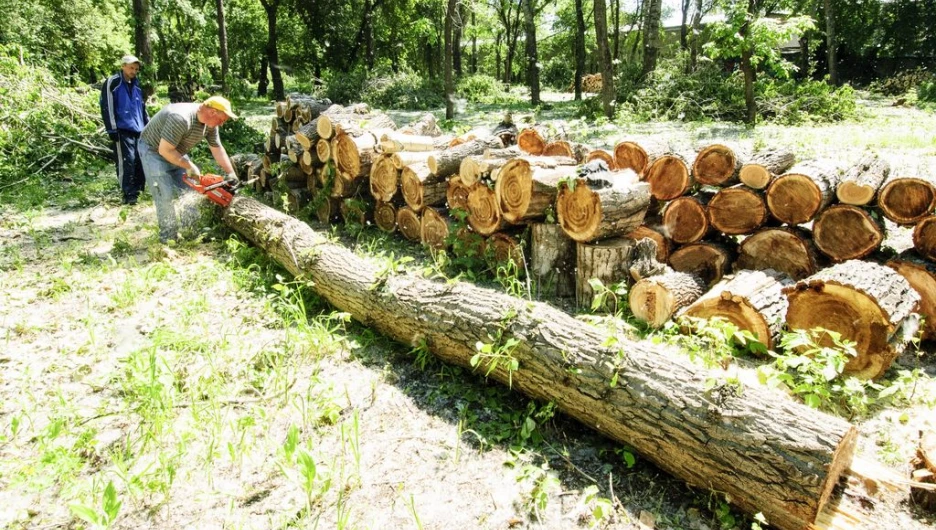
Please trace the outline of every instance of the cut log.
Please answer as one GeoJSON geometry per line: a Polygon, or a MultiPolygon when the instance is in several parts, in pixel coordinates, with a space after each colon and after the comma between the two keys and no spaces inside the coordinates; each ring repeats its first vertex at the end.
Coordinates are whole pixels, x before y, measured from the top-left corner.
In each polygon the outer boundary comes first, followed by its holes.
{"type": "Polygon", "coordinates": [[[500,268],[506,268],[509,274],[518,275],[522,277],[526,275],[525,253],[523,249],[523,243],[514,235],[502,232],[498,232],[487,238],[486,243],[487,251],[495,269],[500,268]]]}
{"type": "Polygon", "coordinates": [[[450,137],[444,137],[408,134],[397,131],[381,134],[379,144],[382,152],[387,153],[391,153],[408,151],[413,152],[421,152],[440,151],[446,149],[451,139],[450,137]]]}
{"type": "Polygon", "coordinates": [[[321,196],[316,198],[315,209],[316,217],[321,224],[328,224],[340,219],[340,198],[321,196]]]}
{"type": "Polygon", "coordinates": [[[933,214],[934,207],[936,207],[936,187],[928,180],[912,177],[892,177],[882,185],[878,195],[878,205],[885,217],[900,225],[913,225],[925,217],[933,214]]]}
{"type": "Polygon", "coordinates": [[[397,208],[392,203],[376,201],[374,209],[374,220],[377,227],[381,230],[388,233],[392,233],[396,231],[396,226],[397,208]]]}
{"type": "Polygon", "coordinates": [[[500,230],[506,226],[499,209],[495,192],[486,186],[479,183],[470,189],[467,199],[468,223],[472,230],[484,236],[489,236],[500,230]]]}
{"type": "Polygon", "coordinates": [[[443,209],[427,207],[421,211],[420,228],[420,237],[423,244],[432,249],[439,250],[447,248],[448,244],[448,238],[450,233],[449,218],[443,209]]]}
{"type": "MultiPolygon", "coordinates": [[[[560,226],[575,241],[586,242],[628,234],[641,225],[650,202],[649,186],[645,183],[636,183],[594,190],[587,188],[585,179],[576,179],[573,190],[568,184],[561,184],[557,197],[556,210],[560,226]]],[[[636,176],[632,171],[625,170],[631,180],[636,176]]]]}
{"type": "Polygon", "coordinates": [[[371,194],[376,201],[388,203],[393,201],[394,197],[400,193],[400,171],[396,168],[390,155],[378,155],[371,167],[371,172],[369,182],[371,194]]]}
{"type": "Polygon", "coordinates": [[[858,163],[847,169],[837,187],[836,193],[839,203],[860,206],[871,204],[880,188],[891,172],[890,164],[873,153],[869,153],[860,159],[858,163]]]}
{"type": "Polygon", "coordinates": [[[239,153],[230,157],[231,162],[234,169],[235,173],[240,181],[246,181],[250,179],[248,175],[252,167],[260,166],[262,163],[261,157],[257,155],[249,153],[239,153]]]}
{"type": "MultiPolygon", "coordinates": [[[[615,238],[593,243],[578,243],[576,249],[575,289],[577,306],[587,308],[592,307],[595,293],[590,281],[596,279],[600,281],[604,287],[609,288],[620,282],[629,283],[629,269],[631,265],[631,257],[635,244],[633,240],[622,238],[615,238]]],[[[616,313],[623,304],[618,302],[614,296],[609,296],[603,305],[594,309],[605,312],[616,313]]]]}
{"type": "Polygon", "coordinates": [[[530,203],[533,185],[531,168],[528,162],[520,158],[516,158],[508,161],[498,172],[498,177],[495,183],[494,191],[499,211],[504,220],[510,223],[515,223],[520,221],[526,213],[530,203]]]}
{"type": "Polygon", "coordinates": [[[417,212],[421,212],[425,207],[443,205],[446,201],[446,193],[448,186],[447,180],[431,172],[426,164],[419,163],[404,166],[400,174],[400,188],[404,199],[407,205],[417,212]]]}
{"type": "Polygon", "coordinates": [[[692,175],[695,181],[703,185],[720,186],[729,186],[737,183],[742,163],[730,147],[720,144],[712,144],[701,149],[697,155],[692,165],[692,175]]]}
{"type": "Polygon", "coordinates": [[[760,193],[740,183],[739,185],[721,189],[714,195],[707,205],[707,212],[712,228],[728,235],[739,235],[752,233],[763,225],[768,217],[767,208],[763,198],[760,193]]]}
{"type": "Polygon", "coordinates": [[[313,164],[318,165],[327,163],[332,157],[332,150],[330,141],[324,138],[318,140],[315,145],[315,154],[313,157],[313,164]]]}
{"type": "Polygon", "coordinates": [[[936,433],[931,426],[920,431],[920,437],[915,458],[911,463],[914,469],[911,474],[911,479],[915,486],[911,486],[911,498],[916,505],[927,510],[936,511],[936,433]]]}
{"type": "Polygon", "coordinates": [[[663,230],[672,241],[679,244],[693,243],[701,240],[711,231],[706,206],[703,202],[704,198],[693,196],[684,196],[673,200],[666,204],[662,214],[663,230]]]}
{"type": "Polygon", "coordinates": [[[530,274],[535,283],[538,295],[550,298],[556,297],[561,298],[575,296],[575,286],[576,243],[563,232],[560,226],[556,224],[534,223],[531,227],[531,247],[530,274]]]}
{"type": "Polygon", "coordinates": [[[727,272],[732,262],[733,252],[727,245],[711,242],[701,242],[683,246],[670,254],[669,264],[676,271],[689,273],[700,276],[707,285],[712,286],[722,279],[727,272]]]}
{"type": "MultiPolygon", "coordinates": [[[[858,377],[872,379],[881,376],[906,346],[917,330],[918,320],[912,313],[920,299],[907,280],[891,268],[865,261],[851,260],[825,269],[784,289],[789,301],[786,321],[790,329],[810,330],[820,328],[840,333],[843,339],[855,342],[856,357],[846,363],[845,372],[858,377]]],[[[831,338],[826,337],[827,346],[832,346],[831,338]]]]}
{"type": "Polygon", "coordinates": [[[884,238],[884,228],[882,224],[871,216],[869,212],[858,206],[841,204],[831,206],[819,214],[813,225],[813,239],[817,248],[834,262],[839,262],[851,259],[861,259],[879,249],[884,238]]]}
{"type": "Polygon", "coordinates": [[[923,339],[936,339],[936,264],[924,259],[914,251],[910,250],[901,253],[896,257],[887,261],[886,265],[894,269],[899,274],[904,277],[920,297],[920,303],[917,310],[924,318],[923,339]]]}
{"type": "Polygon", "coordinates": [[[792,228],[766,228],[758,231],[754,234],[744,239],[739,245],[737,261],[734,266],[735,270],[749,269],[754,270],[763,270],[772,269],[784,273],[796,281],[812,275],[818,270],[817,257],[817,251],[810,235],[803,230],[792,228]]]}
{"type": "Polygon", "coordinates": [[[571,144],[565,140],[560,140],[545,145],[541,155],[548,157],[561,157],[574,158],[574,153],[571,144]]]}
{"type": "Polygon", "coordinates": [[[613,170],[616,169],[614,158],[612,154],[604,150],[600,149],[594,149],[588,153],[585,159],[585,163],[587,163],[596,160],[601,160],[605,162],[609,170],[613,170]]]}
{"type": "Polygon", "coordinates": [[[665,263],[669,261],[670,250],[673,245],[669,238],[662,234],[663,233],[644,224],[639,226],[632,232],[624,236],[628,239],[632,239],[639,242],[642,239],[652,239],[656,246],[656,259],[661,263],[665,263]]]}
{"type": "Polygon", "coordinates": [[[379,112],[370,112],[368,108],[361,107],[356,108],[333,105],[322,113],[331,120],[336,131],[341,130],[353,137],[359,136],[366,131],[370,131],[378,136],[389,130],[395,130],[397,127],[394,121],[387,115],[379,112]]]}
{"type": "Polygon", "coordinates": [[[468,211],[468,197],[473,186],[479,186],[483,184],[477,183],[471,186],[465,185],[459,176],[453,176],[448,180],[448,184],[446,190],[446,201],[450,210],[459,210],[468,211]]]}
{"type": "Polygon", "coordinates": [[[665,262],[658,259],[658,249],[656,241],[650,238],[643,238],[641,239],[634,239],[635,243],[632,259],[632,263],[629,269],[629,273],[632,280],[636,282],[649,277],[675,272],[665,262]]]}
{"type": "Polygon", "coordinates": [[[431,113],[427,112],[414,121],[401,128],[400,132],[405,134],[432,137],[439,137],[443,135],[443,132],[437,123],[435,116],[431,113]]]}
{"type": "Polygon", "coordinates": [[[300,127],[295,136],[298,142],[307,150],[311,150],[320,139],[329,140],[334,133],[333,125],[330,119],[326,116],[319,116],[308,123],[300,127]]]}
{"type": "Polygon", "coordinates": [[[630,289],[628,293],[629,306],[635,318],[647,324],[652,328],[658,329],[668,322],[677,311],[698,299],[707,289],[706,283],[697,275],[675,271],[669,273],[647,277],[636,282],[630,289]]]}
{"type": "Polygon", "coordinates": [[[339,207],[341,216],[345,224],[357,225],[361,227],[367,226],[373,219],[373,208],[370,202],[357,198],[347,198],[342,200],[339,207]]]}
{"type": "Polygon", "coordinates": [[[687,192],[692,184],[689,169],[683,157],[673,153],[668,153],[657,158],[649,165],[643,174],[642,179],[650,185],[650,193],[655,199],[663,201],[674,199],[683,195],[687,192]]]}
{"type": "Polygon", "coordinates": [[[464,158],[460,164],[458,174],[461,183],[469,185],[479,181],[482,174],[482,167],[481,163],[484,158],[478,154],[464,158]]]}
{"type": "Polygon", "coordinates": [[[731,323],[740,329],[748,331],[769,349],[773,350],[778,343],[788,308],[787,298],[781,289],[792,284],[792,280],[786,274],[768,269],[763,271],[741,270],[734,275],[725,277],[709,291],[686,308],[682,315],[689,317],[708,320],[719,318],[731,323]]]}
{"type": "Polygon", "coordinates": [[[336,308],[402,344],[424,343],[441,359],[470,369],[478,342],[487,344],[498,330],[502,340],[516,339],[518,345],[509,352],[520,368],[509,371],[510,362],[492,368],[489,376],[533,398],[556,403],[559,409],[613,439],[629,445],[663,469],[694,485],[722,492],[747,513],[761,512],[779,530],[801,530],[818,519],[841,475],[852,460],[858,431],[844,420],[780,399],[766,389],[746,384],[742,399],[731,396],[712,402],[708,374],[667,349],[623,338],[612,343],[607,333],[589,326],[550,306],[459,283],[434,282],[411,275],[385,274],[378,264],[364,260],[298,220],[276,212],[247,197],[237,197],[224,214],[224,222],[269,253],[291,273],[311,279],[314,290],[336,308]],[[507,327],[496,327],[506,314],[515,315],[507,327]]]}
{"type": "Polygon", "coordinates": [[[613,155],[615,166],[619,169],[631,169],[639,175],[643,175],[647,169],[655,160],[669,151],[666,147],[655,142],[643,142],[639,143],[631,141],[621,141],[615,146],[613,155]]]}
{"type": "Polygon", "coordinates": [[[523,152],[534,155],[541,155],[546,145],[546,142],[542,134],[536,128],[526,128],[521,130],[517,136],[517,145],[523,152]]]}
{"type": "Polygon", "coordinates": [[[284,138],[284,149],[290,161],[297,164],[304,150],[301,144],[296,140],[295,136],[291,135],[284,138]]]}
{"type": "Polygon", "coordinates": [[[774,179],[766,190],[766,202],[771,215],[779,221],[791,225],[798,225],[810,221],[835,198],[835,191],[841,174],[835,163],[827,161],[809,161],[796,165],[787,173],[774,179]]]}
{"type": "Polygon", "coordinates": [[[457,146],[439,152],[438,156],[430,157],[427,161],[428,165],[432,172],[443,177],[449,177],[458,173],[461,161],[468,156],[483,154],[488,149],[497,149],[503,147],[500,139],[494,136],[490,137],[472,140],[457,146]]]}
{"type": "Polygon", "coordinates": [[[923,257],[932,261],[936,261],[936,216],[927,216],[919,221],[914,228],[912,238],[914,249],[923,257]]]}
{"type": "Polygon", "coordinates": [[[365,133],[357,137],[353,137],[339,132],[331,141],[331,154],[334,159],[339,172],[350,175],[353,179],[369,175],[373,164],[373,159],[377,156],[375,150],[377,139],[373,134],[365,133]]]}
{"type": "Polygon", "coordinates": [[[739,181],[755,190],[765,190],[775,177],[788,171],[795,163],[795,157],[792,152],[784,150],[768,150],[756,153],[743,164],[739,172],[739,181]]]}
{"type": "Polygon", "coordinates": [[[397,227],[402,235],[411,241],[421,242],[422,238],[422,228],[419,214],[407,206],[402,206],[397,211],[397,227]]]}

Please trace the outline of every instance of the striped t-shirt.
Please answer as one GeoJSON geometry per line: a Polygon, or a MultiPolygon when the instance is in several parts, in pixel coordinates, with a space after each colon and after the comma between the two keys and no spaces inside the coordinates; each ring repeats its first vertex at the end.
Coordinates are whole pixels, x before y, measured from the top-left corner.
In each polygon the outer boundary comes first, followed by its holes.
{"type": "Polygon", "coordinates": [[[156,151],[162,139],[174,145],[179,152],[184,155],[200,142],[202,138],[206,138],[210,146],[216,147],[221,145],[217,127],[209,127],[197,120],[197,113],[201,103],[173,103],[164,107],[154,116],[150,120],[143,130],[141,137],[152,150],[156,151]]]}

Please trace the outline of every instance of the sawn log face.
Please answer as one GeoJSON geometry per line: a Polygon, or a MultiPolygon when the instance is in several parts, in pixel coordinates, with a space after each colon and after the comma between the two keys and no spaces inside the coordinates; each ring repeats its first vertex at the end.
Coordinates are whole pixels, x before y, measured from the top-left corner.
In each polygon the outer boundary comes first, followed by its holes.
{"type": "MultiPolygon", "coordinates": [[[[293,218],[245,197],[237,197],[224,212],[224,222],[262,248],[293,274],[312,280],[314,289],[337,308],[350,313],[356,320],[404,344],[415,344],[423,340],[442,360],[468,367],[478,341],[489,343],[500,329],[504,338],[518,338],[519,346],[511,352],[521,367],[511,375],[513,387],[534,398],[554,401],[561,410],[614,439],[624,441],[668,471],[694,485],[724,492],[741,508],[751,513],[762,512],[774,527],[799,530],[814,520],[853,453],[856,430],[848,422],[802,406],[759,387],[745,387],[743,398],[727,394],[718,399],[705,389],[709,373],[689,364],[682,356],[645,343],[622,339],[614,349],[606,346],[609,336],[546,304],[517,299],[488,289],[457,283],[434,282],[409,275],[383,275],[378,264],[365,261],[293,218]]],[[[490,376],[506,384],[508,375],[502,362],[490,376]]]]}

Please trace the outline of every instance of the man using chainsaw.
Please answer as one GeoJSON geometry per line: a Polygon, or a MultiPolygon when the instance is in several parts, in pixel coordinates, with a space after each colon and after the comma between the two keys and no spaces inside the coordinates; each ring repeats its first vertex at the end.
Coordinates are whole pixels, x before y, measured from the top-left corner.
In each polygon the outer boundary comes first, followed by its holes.
{"type": "Polygon", "coordinates": [[[237,181],[232,164],[220,140],[219,127],[229,119],[237,119],[228,100],[219,96],[213,96],[200,103],[173,103],[162,108],[149,122],[143,130],[139,149],[147,185],[153,198],[156,209],[160,241],[164,243],[178,239],[178,222],[174,205],[174,198],[189,188],[182,181],[183,173],[197,180],[202,172],[186,154],[205,137],[213,157],[226,175],[226,180],[237,181]]]}

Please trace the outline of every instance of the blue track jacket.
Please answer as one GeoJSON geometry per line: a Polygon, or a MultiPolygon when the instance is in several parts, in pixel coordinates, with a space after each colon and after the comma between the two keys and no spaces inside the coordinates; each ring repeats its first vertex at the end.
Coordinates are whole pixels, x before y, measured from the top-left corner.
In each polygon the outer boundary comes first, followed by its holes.
{"type": "Polygon", "coordinates": [[[136,78],[129,82],[125,81],[121,71],[106,80],[102,87],[100,102],[102,117],[107,133],[114,133],[119,130],[140,133],[149,120],[144,103],[144,96],[136,78]]]}

